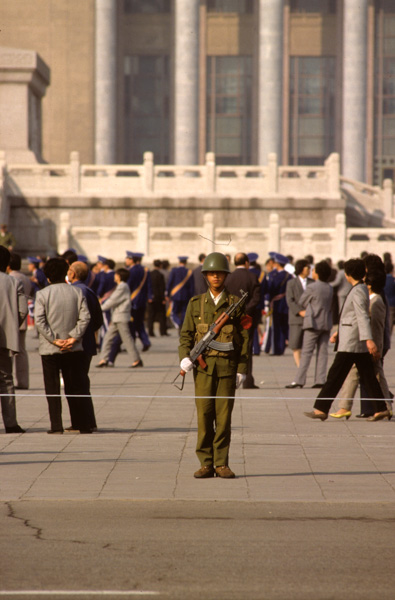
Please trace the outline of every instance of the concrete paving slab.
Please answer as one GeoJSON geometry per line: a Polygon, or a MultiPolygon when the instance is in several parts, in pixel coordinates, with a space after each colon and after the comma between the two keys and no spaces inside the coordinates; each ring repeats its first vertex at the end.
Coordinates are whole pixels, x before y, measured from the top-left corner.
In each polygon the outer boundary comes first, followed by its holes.
{"type": "MultiPolygon", "coordinates": [[[[238,390],[234,411],[230,463],[238,477],[231,481],[213,479],[196,481],[192,473],[199,467],[195,454],[197,427],[191,375],[187,376],[184,390],[180,392],[171,384],[178,371],[177,336],[174,330],[168,338],[152,338],[152,348],[143,354],[144,368],[135,370],[129,368],[127,355],[121,352],[113,369],[95,369],[98,359],[92,361],[91,376],[92,392],[99,430],[91,435],[67,434],[51,437],[46,433],[49,425],[37,339],[32,331],[28,331],[28,340],[31,380],[31,389],[17,393],[18,421],[28,431],[24,435],[0,433],[0,464],[2,468],[0,500],[176,500],[266,502],[395,502],[395,421],[371,423],[351,417],[347,422],[330,419],[323,423],[306,419],[302,411],[311,410],[317,390],[311,389],[314,374],[310,371],[305,389],[289,390],[284,386],[291,381],[296,371],[290,350],[280,357],[263,355],[254,358],[254,375],[260,390],[238,390]]],[[[395,351],[390,351],[386,358],[386,373],[391,387],[395,390],[395,373],[392,367],[395,351]]],[[[65,400],[63,405],[64,425],[69,426],[68,406],[65,400]]],[[[359,402],[355,401],[354,415],[359,412],[359,402]]]]}

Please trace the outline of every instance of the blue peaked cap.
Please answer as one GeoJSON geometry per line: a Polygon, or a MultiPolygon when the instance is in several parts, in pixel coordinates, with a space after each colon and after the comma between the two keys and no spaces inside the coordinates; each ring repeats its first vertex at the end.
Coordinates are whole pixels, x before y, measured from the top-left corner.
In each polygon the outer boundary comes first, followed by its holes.
{"type": "Polygon", "coordinates": [[[282,265],[285,265],[290,262],[289,261],[288,258],[280,253],[276,252],[269,252],[269,256],[276,262],[282,265]]]}
{"type": "Polygon", "coordinates": [[[140,258],[140,259],[144,257],[144,253],[128,251],[126,251],[126,257],[129,258],[133,259],[134,258],[140,258]]]}

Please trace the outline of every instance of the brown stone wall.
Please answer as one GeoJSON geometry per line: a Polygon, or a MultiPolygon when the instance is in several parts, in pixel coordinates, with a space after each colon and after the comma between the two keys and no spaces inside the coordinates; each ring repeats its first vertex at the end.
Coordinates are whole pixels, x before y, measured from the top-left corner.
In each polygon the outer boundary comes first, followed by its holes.
{"type": "Polygon", "coordinates": [[[45,160],[52,163],[68,163],[71,150],[78,150],[83,161],[89,163],[94,161],[94,6],[94,0],[0,0],[0,45],[9,47],[33,50],[39,53],[51,70],[51,82],[42,103],[43,115],[43,134],[42,155],[45,160]]]}

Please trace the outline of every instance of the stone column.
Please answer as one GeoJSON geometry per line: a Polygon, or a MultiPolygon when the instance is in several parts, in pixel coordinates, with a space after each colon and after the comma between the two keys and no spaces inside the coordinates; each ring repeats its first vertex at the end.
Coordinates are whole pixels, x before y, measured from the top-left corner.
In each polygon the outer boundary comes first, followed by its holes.
{"type": "Polygon", "coordinates": [[[117,78],[117,60],[116,33],[117,25],[116,0],[96,0],[95,76],[95,164],[110,164],[116,162],[116,100],[117,78]]]}
{"type": "Polygon", "coordinates": [[[344,176],[359,181],[365,181],[366,112],[366,94],[367,50],[367,8],[368,0],[344,0],[343,43],[343,115],[342,138],[342,171],[344,176]]]}
{"type": "Polygon", "coordinates": [[[199,88],[199,0],[175,0],[175,50],[174,73],[174,160],[175,164],[193,165],[198,163],[198,114],[199,98],[198,94],[199,88]]]}
{"type": "Polygon", "coordinates": [[[48,67],[37,53],[33,51],[0,46],[0,148],[5,151],[5,158],[8,163],[27,163],[42,162],[41,147],[41,101],[50,82],[50,71],[48,67]]]}
{"type": "Polygon", "coordinates": [[[262,165],[267,164],[269,153],[276,153],[278,157],[282,156],[281,148],[282,130],[282,88],[283,66],[283,0],[259,0],[259,40],[258,91],[258,162],[262,165]]]}

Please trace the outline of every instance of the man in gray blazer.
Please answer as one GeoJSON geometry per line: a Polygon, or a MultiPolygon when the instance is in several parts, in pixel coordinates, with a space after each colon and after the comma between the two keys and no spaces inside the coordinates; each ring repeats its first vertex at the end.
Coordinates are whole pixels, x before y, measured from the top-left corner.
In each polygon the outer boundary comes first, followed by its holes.
{"type": "Polygon", "coordinates": [[[369,296],[367,287],[363,282],[365,275],[365,263],[360,259],[351,259],[345,263],[345,274],[352,287],[344,303],[339,322],[339,330],[331,336],[331,341],[337,343],[337,353],[327,376],[327,380],[316,400],[313,411],[303,413],[308,417],[313,419],[326,420],[332,403],[346,378],[353,364],[357,367],[361,382],[365,385],[368,397],[374,399],[375,411],[375,420],[390,418],[390,413],[387,409],[381,388],[376,378],[373,360],[380,359],[380,354],[375,343],[372,338],[369,315],[369,296]]]}
{"type": "Polygon", "coordinates": [[[15,393],[12,370],[13,368],[12,355],[19,352],[19,327],[26,317],[28,312],[27,301],[22,284],[5,273],[10,260],[10,251],[6,248],[0,245],[0,386],[2,415],[6,433],[22,433],[26,432],[17,424],[15,393]]]}
{"type": "MultiPolygon", "coordinates": [[[[29,389],[29,362],[26,347],[27,319],[25,319],[20,326],[19,331],[19,353],[15,355],[14,363],[15,371],[15,389],[29,389]]],[[[16,279],[22,284],[25,296],[29,299],[33,299],[34,289],[33,284],[29,278],[20,271],[21,267],[21,258],[19,254],[11,253],[10,262],[7,268],[7,273],[16,279]]]]}
{"type": "Polygon", "coordinates": [[[295,262],[295,277],[287,282],[286,291],[286,300],[288,307],[288,317],[289,333],[288,344],[293,353],[294,360],[297,367],[299,367],[303,338],[303,318],[300,313],[303,309],[299,302],[300,298],[308,285],[314,281],[308,276],[310,272],[310,265],[306,259],[302,259],[295,262]]]}
{"type": "Polygon", "coordinates": [[[301,388],[305,385],[308,368],[315,348],[317,353],[316,358],[314,388],[322,388],[325,381],[328,358],[328,345],[332,321],[332,315],[331,310],[333,291],[331,287],[327,282],[331,275],[330,265],[324,260],[315,265],[313,272],[314,282],[308,286],[299,299],[302,309],[300,313],[303,317],[303,341],[300,364],[294,381],[285,387],[290,388],[301,388]]]}
{"type": "Polygon", "coordinates": [[[85,374],[82,365],[81,357],[83,353],[82,338],[90,320],[90,314],[86,300],[79,288],[66,284],[65,279],[69,266],[63,258],[53,258],[48,261],[44,267],[44,272],[51,285],[37,292],[35,302],[35,321],[39,336],[39,352],[42,362],[45,389],[48,403],[51,428],[47,433],[56,434],[63,434],[62,409],[60,391],[60,371],[63,377],[66,396],[70,411],[72,423],[80,423],[80,433],[92,433],[89,423],[89,406],[84,392],[85,388],[85,374]]]}

